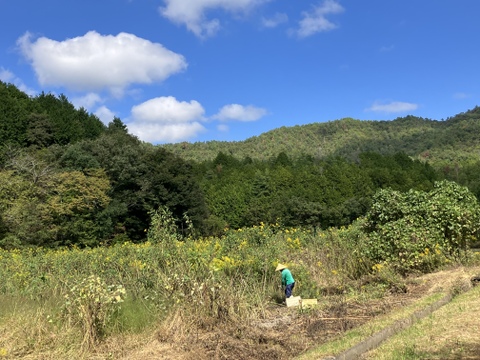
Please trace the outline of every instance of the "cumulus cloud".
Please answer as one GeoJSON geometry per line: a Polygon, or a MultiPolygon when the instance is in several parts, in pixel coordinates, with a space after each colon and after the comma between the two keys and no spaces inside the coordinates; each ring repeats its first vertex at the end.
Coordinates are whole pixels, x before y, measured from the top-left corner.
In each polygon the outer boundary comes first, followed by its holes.
{"type": "Polygon", "coordinates": [[[115,113],[105,106],[102,106],[98,108],[94,113],[105,125],[107,125],[112,121],[115,116],[115,113]]]}
{"type": "Polygon", "coordinates": [[[41,85],[61,86],[72,90],[85,91],[96,91],[107,89],[113,94],[120,96],[127,87],[132,84],[147,84],[164,81],[168,77],[185,69],[187,64],[183,56],[167,49],[160,44],[151,42],[128,33],[120,33],[116,36],[110,35],[102,35],[94,31],[91,31],[82,36],[62,41],[57,41],[41,37],[32,42],[32,36],[28,32],[17,40],[17,44],[21,52],[30,62],[41,85]]]}
{"type": "Polygon", "coordinates": [[[205,111],[200,103],[194,100],[189,102],[179,101],[172,96],[155,98],[133,107],[131,113],[131,121],[128,125],[129,131],[144,141],[155,142],[176,142],[186,140],[205,130],[203,125],[199,122],[205,120],[204,115],[205,111]]]}
{"type": "Polygon", "coordinates": [[[299,37],[307,37],[319,32],[323,32],[335,29],[337,26],[326,18],[327,15],[340,13],[344,11],[344,8],[335,0],[325,0],[321,5],[316,6],[310,11],[302,12],[303,18],[299,23],[299,27],[296,33],[299,37]]]}
{"type": "Polygon", "coordinates": [[[369,108],[365,110],[370,111],[377,112],[392,113],[396,113],[412,111],[417,109],[418,105],[413,103],[401,102],[395,101],[387,103],[381,103],[377,101],[369,108]]]}
{"type": "Polygon", "coordinates": [[[104,102],[103,101],[99,94],[93,93],[89,93],[85,95],[80,97],[75,97],[71,99],[72,104],[77,108],[81,108],[82,107],[86,109],[88,109],[93,108],[96,104],[104,102]]]}
{"type": "Polygon", "coordinates": [[[272,16],[273,17],[267,18],[262,18],[262,23],[264,27],[270,28],[274,28],[284,23],[288,22],[288,15],[283,13],[277,13],[272,16]]]}
{"type": "Polygon", "coordinates": [[[212,36],[217,32],[220,27],[220,21],[216,18],[208,20],[205,14],[208,10],[221,9],[225,11],[234,13],[245,12],[260,4],[271,0],[164,0],[165,6],[159,8],[160,14],[175,23],[184,25],[197,36],[203,38],[212,36]]]}
{"type": "Polygon", "coordinates": [[[174,143],[182,141],[185,141],[194,137],[206,129],[198,122],[190,122],[192,123],[170,124],[142,123],[131,123],[127,124],[129,133],[133,134],[143,141],[154,143],[174,143]]]}
{"type": "Polygon", "coordinates": [[[160,97],[149,100],[132,108],[132,114],[135,121],[155,123],[174,123],[191,122],[192,120],[203,119],[204,110],[201,104],[194,100],[189,102],[181,101],[177,101],[172,95],[167,97],[160,97]]]}
{"type": "Polygon", "coordinates": [[[268,113],[265,109],[257,107],[251,105],[245,106],[237,104],[231,104],[222,107],[218,113],[211,118],[226,121],[230,120],[249,121],[255,121],[266,115],[268,113]]]}

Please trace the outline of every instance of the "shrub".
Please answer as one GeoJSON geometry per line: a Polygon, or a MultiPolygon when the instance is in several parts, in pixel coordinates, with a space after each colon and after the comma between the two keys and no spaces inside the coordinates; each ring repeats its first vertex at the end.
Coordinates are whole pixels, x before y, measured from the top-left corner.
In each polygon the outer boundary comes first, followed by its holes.
{"type": "Polygon", "coordinates": [[[105,327],[107,322],[119,303],[123,302],[126,291],[122,285],[106,285],[100,277],[91,275],[75,284],[65,296],[65,309],[69,320],[80,323],[82,327],[84,336],[82,345],[86,345],[87,348],[91,348],[104,334],[105,327]]]}
{"type": "Polygon", "coordinates": [[[430,271],[445,263],[448,257],[458,258],[473,242],[480,228],[480,208],[476,198],[468,189],[453,182],[444,181],[435,183],[433,190],[429,193],[410,190],[407,194],[387,189],[381,190],[375,195],[371,210],[367,213],[363,228],[368,234],[368,238],[363,249],[364,255],[376,263],[386,262],[394,264],[400,271],[407,272],[411,270],[430,271]]]}

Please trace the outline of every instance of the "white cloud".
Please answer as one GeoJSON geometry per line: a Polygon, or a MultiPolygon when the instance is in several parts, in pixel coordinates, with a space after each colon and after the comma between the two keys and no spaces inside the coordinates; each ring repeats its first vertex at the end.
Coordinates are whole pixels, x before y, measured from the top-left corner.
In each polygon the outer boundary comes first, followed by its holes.
{"type": "Polygon", "coordinates": [[[3,68],[4,67],[0,67],[0,80],[6,83],[10,83],[12,82],[14,78],[14,74],[8,70],[3,68]]]}
{"type": "Polygon", "coordinates": [[[94,93],[89,93],[81,97],[75,97],[71,99],[72,104],[77,108],[81,108],[82,107],[86,109],[90,109],[94,107],[96,104],[101,103],[104,101],[102,99],[98,94],[94,93]]]}
{"type": "Polygon", "coordinates": [[[142,140],[152,142],[174,142],[186,140],[205,130],[199,121],[203,121],[205,111],[200,103],[194,100],[189,102],[179,101],[175,98],[170,96],[154,98],[132,108],[131,115],[132,120],[128,125],[129,131],[133,134],[137,136],[142,140]]]}
{"type": "Polygon", "coordinates": [[[116,36],[110,35],[101,35],[94,31],[91,31],[82,36],[62,41],[57,41],[42,37],[32,42],[32,37],[28,32],[16,41],[23,55],[30,61],[41,85],[63,86],[69,89],[84,91],[96,91],[106,89],[119,97],[130,84],[148,84],[162,81],[172,75],[185,69],[187,64],[183,56],[169,50],[158,43],[154,43],[127,33],[120,33],[116,36]]]}
{"type": "Polygon", "coordinates": [[[217,18],[209,20],[205,15],[208,10],[221,9],[225,11],[234,13],[245,12],[256,6],[269,0],[164,0],[165,6],[159,8],[160,14],[175,23],[184,25],[197,36],[203,38],[212,36],[217,32],[220,27],[220,22],[217,18]]]}
{"type": "Polygon", "coordinates": [[[8,70],[2,67],[0,67],[0,80],[6,83],[9,83],[14,85],[20,90],[30,96],[34,96],[37,92],[34,90],[25,85],[22,80],[15,76],[15,74],[8,70]]]}
{"type": "Polygon", "coordinates": [[[170,123],[180,123],[203,119],[204,110],[200,103],[194,100],[187,102],[184,101],[180,102],[173,97],[169,96],[167,97],[160,97],[149,100],[132,108],[132,114],[135,121],[155,123],[161,123],[165,124],[170,123]]]}
{"type": "Polygon", "coordinates": [[[377,101],[369,108],[365,110],[369,111],[378,112],[391,113],[395,113],[412,111],[417,109],[419,105],[412,103],[394,101],[389,103],[383,103],[383,104],[377,101]]]}
{"type": "Polygon", "coordinates": [[[102,106],[98,108],[94,113],[105,125],[107,125],[112,121],[116,114],[105,106],[102,106]]]}
{"type": "Polygon", "coordinates": [[[255,121],[266,115],[267,113],[266,109],[256,107],[251,105],[245,106],[237,104],[231,104],[222,107],[218,113],[211,118],[225,121],[229,120],[250,121],[255,121]]]}
{"type": "Polygon", "coordinates": [[[288,15],[283,13],[276,13],[273,17],[267,18],[262,18],[262,23],[264,27],[270,28],[274,28],[280,25],[281,24],[288,22],[288,15]]]}
{"type": "Polygon", "coordinates": [[[222,123],[223,124],[218,124],[217,127],[218,130],[222,132],[226,132],[229,131],[229,127],[226,124],[222,123]]]}
{"type": "Polygon", "coordinates": [[[321,5],[316,6],[309,12],[302,12],[303,18],[299,23],[299,28],[296,33],[300,37],[307,37],[319,32],[329,31],[335,29],[337,26],[326,18],[326,15],[340,13],[344,11],[344,8],[335,0],[325,0],[321,5]]]}
{"type": "Polygon", "coordinates": [[[127,124],[129,133],[136,135],[141,140],[153,143],[174,143],[182,141],[185,141],[194,137],[206,129],[198,122],[190,122],[192,123],[168,124],[146,123],[131,123],[127,124]]]}

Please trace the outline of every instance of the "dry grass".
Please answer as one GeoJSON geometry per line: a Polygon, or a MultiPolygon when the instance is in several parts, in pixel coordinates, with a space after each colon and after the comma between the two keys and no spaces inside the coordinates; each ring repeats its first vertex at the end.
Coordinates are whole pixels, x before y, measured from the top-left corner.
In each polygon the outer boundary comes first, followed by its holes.
{"type": "Polygon", "coordinates": [[[21,305],[7,316],[3,317],[0,328],[0,350],[2,354],[1,358],[10,359],[54,359],[71,358],[82,352],[79,345],[76,345],[76,339],[81,338],[81,333],[76,329],[67,325],[60,328],[53,323],[51,318],[44,308],[33,308],[21,305]]]}
{"type": "MultiPolygon", "coordinates": [[[[405,331],[389,340],[377,349],[364,356],[364,359],[391,359],[395,358],[410,359],[480,359],[480,345],[478,341],[478,335],[480,331],[480,319],[478,315],[480,311],[480,286],[454,298],[451,302],[405,331]]],[[[444,286],[449,286],[454,290],[459,287],[465,290],[470,284],[469,279],[474,275],[478,275],[480,269],[462,269],[452,273],[430,274],[438,280],[444,279],[444,286]]]]}
{"type": "MultiPolygon", "coordinates": [[[[96,360],[119,359],[123,360],[168,359],[190,360],[223,359],[291,359],[319,345],[333,344],[333,340],[351,341],[353,346],[356,340],[367,336],[398,319],[404,314],[401,310],[407,309],[409,313],[426,304],[426,300],[450,291],[459,293],[470,286],[470,277],[480,274],[480,268],[467,268],[460,267],[407,280],[407,293],[394,293],[384,298],[370,299],[351,298],[345,294],[327,295],[319,299],[318,307],[306,311],[270,304],[261,312],[252,314],[250,318],[203,318],[201,323],[180,310],[174,313],[160,324],[140,334],[111,335],[89,352],[83,352],[81,346],[82,331],[72,325],[52,322],[47,311],[48,307],[32,309],[28,304],[10,309],[0,320],[0,359],[62,360],[73,359],[91,359],[96,360]],[[357,334],[365,328],[363,336],[357,334]],[[356,339],[350,335],[357,331],[356,339]]],[[[421,359],[422,354],[429,354],[429,359],[469,358],[469,354],[480,353],[476,342],[480,328],[480,322],[476,316],[480,309],[480,286],[472,291],[457,297],[449,304],[408,331],[411,337],[400,338],[387,343],[382,348],[386,355],[372,351],[367,358],[376,359],[402,358],[398,352],[406,349],[418,357],[402,357],[406,359],[421,359]]],[[[317,353],[311,357],[304,355],[301,359],[320,358],[317,353]]]]}
{"type": "MultiPolygon", "coordinates": [[[[423,308],[437,300],[445,294],[450,292],[457,293],[468,289],[472,286],[470,280],[472,276],[480,273],[480,267],[458,267],[453,269],[447,270],[425,275],[415,278],[411,278],[408,282],[408,290],[407,294],[399,296],[391,296],[389,300],[383,299],[392,306],[391,310],[386,310],[384,314],[377,317],[373,318],[362,326],[353,329],[342,334],[338,333],[336,338],[331,341],[327,341],[315,348],[307,352],[298,358],[303,360],[314,359],[319,359],[338,354],[353,346],[386,327],[392,325],[395,321],[406,318],[416,311],[423,308]],[[395,306],[395,302],[401,301],[400,306],[395,306]]],[[[383,357],[378,357],[382,359],[419,359],[419,357],[404,357],[405,354],[393,353],[389,353],[383,357]]],[[[460,328],[462,328],[462,319],[453,315],[446,322],[458,321],[460,328]]],[[[372,350],[369,355],[368,359],[377,359],[378,353],[372,350]]],[[[419,334],[416,334],[411,338],[414,343],[419,334]]],[[[425,330],[426,337],[428,337],[429,330],[425,330]]],[[[444,346],[449,347],[451,344],[447,342],[444,346]]],[[[476,336],[474,331],[471,335],[476,336]]],[[[443,357],[438,357],[435,359],[440,359],[443,357]]],[[[431,339],[427,341],[431,343],[431,339]]]]}

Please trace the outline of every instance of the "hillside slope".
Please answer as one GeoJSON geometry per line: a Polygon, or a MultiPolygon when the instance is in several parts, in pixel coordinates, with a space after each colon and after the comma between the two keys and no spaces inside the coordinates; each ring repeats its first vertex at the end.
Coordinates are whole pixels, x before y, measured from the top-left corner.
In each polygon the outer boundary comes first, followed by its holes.
{"type": "Polygon", "coordinates": [[[477,160],[480,149],[480,106],[442,121],[426,119],[412,116],[408,116],[390,121],[370,121],[347,118],[328,122],[289,127],[282,127],[242,141],[234,142],[225,142],[215,141],[158,145],[164,147],[185,159],[198,161],[214,159],[220,151],[238,158],[267,159],[283,152],[294,157],[304,154],[320,158],[331,156],[340,156],[355,160],[359,153],[367,151],[389,154],[402,151],[417,159],[428,160],[431,164],[442,165],[456,163],[465,163],[477,160]]]}

